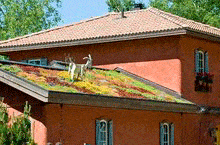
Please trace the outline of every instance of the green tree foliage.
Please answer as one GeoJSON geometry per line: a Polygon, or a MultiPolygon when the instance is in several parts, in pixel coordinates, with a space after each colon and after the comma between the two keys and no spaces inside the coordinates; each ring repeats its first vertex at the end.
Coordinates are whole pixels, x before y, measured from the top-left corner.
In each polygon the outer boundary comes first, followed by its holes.
{"type": "Polygon", "coordinates": [[[125,11],[129,11],[133,9],[138,5],[136,4],[141,4],[143,7],[144,9],[145,7],[144,3],[140,1],[136,3],[135,0],[107,0],[106,2],[109,7],[109,12],[115,11],[113,12],[119,12],[123,10],[125,11]]]}
{"type": "Polygon", "coordinates": [[[24,114],[21,116],[16,117],[14,116],[11,118],[9,118],[9,113],[8,115],[7,107],[2,103],[4,102],[0,102],[0,144],[3,145],[23,145],[21,144],[35,145],[33,138],[32,140],[31,131],[31,123],[29,119],[28,119],[30,112],[30,105],[26,104],[25,108],[24,109],[24,114]],[[9,125],[10,124],[12,125],[9,125]]]}
{"type": "Polygon", "coordinates": [[[188,19],[194,20],[199,22],[207,24],[220,28],[220,1],[218,0],[151,0],[150,2],[150,6],[169,12],[170,12],[179,16],[184,17],[188,19]]]}
{"type": "Polygon", "coordinates": [[[0,0],[0,40],[4,40],[15,37],[40,31],[43,29],[47,29],[57,25],[57,23],[61,20],[60,15],[57,10],[57,8],[61,7],[61,0],[0,0]]]}

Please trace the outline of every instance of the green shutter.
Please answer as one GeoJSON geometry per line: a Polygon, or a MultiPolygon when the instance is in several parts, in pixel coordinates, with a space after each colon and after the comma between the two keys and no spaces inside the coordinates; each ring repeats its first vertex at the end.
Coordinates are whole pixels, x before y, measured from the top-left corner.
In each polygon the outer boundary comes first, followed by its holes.
{"type": "Polygon", "coordinates": [[[113,120],[109,121],[108,126],[108,145],[113,145],[113,121],[111,121],[113,120]]]}
{"type": "Polygon", "coordinates": [[[208,59],[208,52],[205,52],[204,57],[205,71],[207,74],[209,72],[208,59]]]}
{"type": "Polygon", "coordinates": [[[171,145],[174,145],[174,124],[171,124],[171,145]]]}
{"type": "Polygon", "coordinates": [[[100,135],[99,129],[100,127],[100,121],[98,120],[96,120],[96,145],[99,145],[100,135]]]}
{"type": "Polygon", "coordinates": [[[160,123],[160,145],[164,145],[164,132],[163,123],[160,123]]]}
{"type": "Polygon", "coordinates": [[[41,58],[41,65],[43,66],[47,66],[47,58],[41,58]]]}
{"type": "Polygon", "coordinates": [[[198,73],[199,73],[199,55],[198,50],[195,50],[195,72],[198,73]]]}

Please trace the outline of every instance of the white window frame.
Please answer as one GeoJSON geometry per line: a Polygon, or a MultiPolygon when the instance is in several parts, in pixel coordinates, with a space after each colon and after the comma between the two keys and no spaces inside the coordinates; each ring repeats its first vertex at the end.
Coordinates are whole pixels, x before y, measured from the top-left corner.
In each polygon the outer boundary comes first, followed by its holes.
{"type": "Polygon", "coordinates": [[[165,122],[161,122],[160,125],[162,128],[161,127],[160,130],[160,145],[174,145],[174,125],[173,123],[165,122]],[[162,132],[161,129],[163,130],[162,132]]]}
{"type": "Polygon", "coordinates": [[[99,127],[100,137],[99,144],[103,145],[107,145],[108,143],[108,122],[105,120],[100,120],[100,129],[99,127]],[[105,123],[105,128],[102,128],[101,124],[104,123],[105,123]],[[105,136],[102,136],[103,135],[105,136]],[[105,140],[102,140],[103,139],[105,140]]]}
{"type": "Polygon", "coordinates": [[[99,119],[97,120],[96,121],[96,145],[113,145],[113,121],[111,120],[103,119],[99,119]],[[102,124],[105,124],[104,129],[102,125],[102,124]]]}
{"type": "Polygon", "coordinates": [[[200,73],[204,73],[205,69],[205,59],[204,52],[200,50],[198,51],[199,57],[197,61],[199,62],[199,68],[198,68],[200,73]]]}
{"type": "Polygon", "coordinates": [[[164,133],[164,145],[170,145],[170,125],[167,123],[163,123],[164,133]],[[165,139],[166,137],[166,141],[165,139]],[[166,128],[165,129],[165,127],[166,127],[166,128]]]}

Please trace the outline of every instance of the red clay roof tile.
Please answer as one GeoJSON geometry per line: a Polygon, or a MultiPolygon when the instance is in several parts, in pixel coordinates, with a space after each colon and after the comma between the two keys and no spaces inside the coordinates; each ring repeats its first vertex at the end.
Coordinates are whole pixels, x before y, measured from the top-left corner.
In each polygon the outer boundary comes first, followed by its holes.
{"type": "Polygon", "coordinates": [[[186,29],[199,31],[199,32],[208,34],[220,37],[220,29],[207,25],[180,17],[151,7],[144,10],[130,11],[125,13],[126,18],[121,18],[119,13],[110,13],[103,16],[93,18],[76,23],[64,26],[42,31],[28,35],[0,42],[0,47],[4,48],[5,47],[33,45],[57,42],[65,42],[81,40],[94,39],[99,38],[114,37],[126,35],[131,35],[151,33],[163,31],[169,31],[181,29],[182,30],[186,29]]]}

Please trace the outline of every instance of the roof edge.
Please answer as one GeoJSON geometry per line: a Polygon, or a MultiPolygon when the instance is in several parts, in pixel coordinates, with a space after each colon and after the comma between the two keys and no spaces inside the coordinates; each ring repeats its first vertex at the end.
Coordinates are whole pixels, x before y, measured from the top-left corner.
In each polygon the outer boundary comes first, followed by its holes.
{"type": "Polygon", "coordinates": [[[4,47],[0,47],[0,53],[18,51],[29,50],[40,49],[51,48],[60,47],[71,46],[84,45],[93,44],[104,43],[122,41],[140,39],[151,38],[167,36],[181,35],[186,34],[186,30],[184,29],[173,29],[171,30],[161,31],[146,33],[133,34],[123,35],[119,35],[108,37],[97,38],[85,39],[61,42],[46,43],[42,44],[26,45],[25,47],[24,45],[20,46],[4,47]]]}
{"type": "Polygon", "coordinates": [[[72,94],[70,93],[51,91],[49,91],[49,103],[67,104],[88,106],[101,107],[113,108],[122,109],[143,110],[154,111],[177,112],[192,113],[199,113],[200,109],[199,105],[193,104],[176,103],[168,102],[156,101],[140,99],[136,99],[121,97],[106,96],[100,95],[83,94],[77,93],[72,94]]]}
{"type": "Polygon", "coordinates": [[[39,100],[44,102],[48,102],[48,91],[28,81],[18,77],[11,73],[4,70],[0,69],[0,81],[16,89],[20,90],[20,91],[25,93],[39,100]]]}

